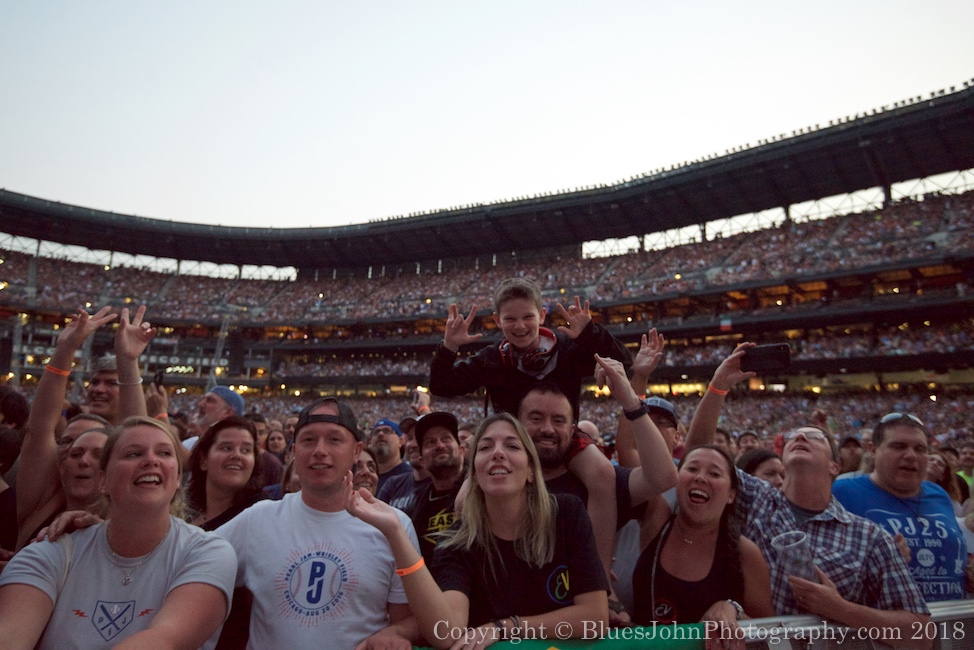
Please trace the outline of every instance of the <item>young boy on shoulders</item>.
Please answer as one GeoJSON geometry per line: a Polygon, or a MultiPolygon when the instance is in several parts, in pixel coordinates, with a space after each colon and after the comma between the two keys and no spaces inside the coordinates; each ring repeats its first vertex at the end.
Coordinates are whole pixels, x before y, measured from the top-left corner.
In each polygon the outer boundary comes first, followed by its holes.
{"type": "MultiPolygon", "coordinates": [[[[494,292],[494,320],[505,337],[498,345],[490,345],[465,358],[457,359],[458,349],[483,337],[482,333],[470,334],[470,327],[476,315],[477,306],[473,305],[468,316],[464,317],[456,304],[450,306],[443,342],[436,350],[431,366],[429,388],[431,394],[443,397],[458,397],[485,387],[494,411],[516,414],[520,400],[534,385],[543,380],[555,383],[571,399],[575,423],[579,415],[579,399],[582,380],[593,375],[595,366],[594,354],[617,359],[628,367],[632,362],[631,355],[624,345],[592,319],[588,300],[582,305],[578,295],[567,309],[559,303],[556,311],[567,323],[553,331],[542,326],[547,315],[538,286],[532,281],[521,278],[510,278],[502,282],[494,292]]],[[[600,555],[608,577],[617,522],[616,511],[615,472],[610,462],[595,445],[575,435],[567,452],[569,470],[583,482],[588,492],[587,510],[592,522],[600,555]]]]}

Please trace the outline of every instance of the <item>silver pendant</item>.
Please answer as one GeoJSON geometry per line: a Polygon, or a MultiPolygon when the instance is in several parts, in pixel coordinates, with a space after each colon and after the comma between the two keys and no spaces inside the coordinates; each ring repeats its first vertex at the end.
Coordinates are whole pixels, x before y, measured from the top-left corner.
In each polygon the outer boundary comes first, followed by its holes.
{"type": "Polygon", "coordinates": [[[129,576],[125,576],[122,580],[122,585],[125,586],[129,585],[133,579],[129,576]]]}

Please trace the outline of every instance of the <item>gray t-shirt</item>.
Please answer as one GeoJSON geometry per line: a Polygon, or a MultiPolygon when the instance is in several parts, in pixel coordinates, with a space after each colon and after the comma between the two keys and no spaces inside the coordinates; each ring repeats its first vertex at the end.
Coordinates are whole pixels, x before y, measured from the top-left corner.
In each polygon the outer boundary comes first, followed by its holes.
{"type": "Polygon", "coordinates": [[[113,556],[106,538],[106,524],[100,524],[63,537],[56,542],[41,542],[28,545],[14,557],[0,575],[0,585],[23,584],[34,586],[49,596],[55,607],[37,648],[46,649],[91,648],[111,647],[148,627],[170,591],[183,584],[202,583],[216,586],[226,596],[228,613],[235,579],[237,562],[233,549],[224,539],[172,517],[170,529],[158,547],[142,558],[122,558],[113,556]],[[122,584],[127,574],[131,577],[130,584],[122,584]]]}

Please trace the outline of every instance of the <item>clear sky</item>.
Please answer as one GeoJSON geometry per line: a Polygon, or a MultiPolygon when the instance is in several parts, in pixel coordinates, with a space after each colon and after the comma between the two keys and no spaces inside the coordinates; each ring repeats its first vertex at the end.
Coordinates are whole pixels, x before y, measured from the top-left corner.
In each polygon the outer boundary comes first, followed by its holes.
{"type": "Polygon", "coordinates": [[[290,0],[28,2],[0,0],[0,187],[53,200],[141,216],[237,226],[280,227],[330,226],[614,181],[651,170],[951,86],[974,78],[974,3],[969,0],[821,0],[805,3],[759,0],[663,2],[652,0],[439,2],[290,0]]]}

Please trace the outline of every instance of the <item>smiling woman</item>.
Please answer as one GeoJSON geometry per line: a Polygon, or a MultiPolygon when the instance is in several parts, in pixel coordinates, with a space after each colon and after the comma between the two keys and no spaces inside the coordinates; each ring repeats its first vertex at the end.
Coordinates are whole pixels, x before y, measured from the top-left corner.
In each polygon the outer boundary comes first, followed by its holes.
{"type": "Polygon", "coordinates": [[[31,544],[15,556],[0,576],[0,636],[8,648],[59,648],[69,639],[80,647],[199,647],[218,629],[228,611],[236,570],[236,558],[228,543],[180,520],[182,462],[177,439],[165,424],[150,418],[132,417],[107,439],[101,459],[109,517],[107,521],[53,541],[31,544]]]}
{"type": "Polygon", "coordinates": [[[192,523],[201,526],[205,530],[214,530],[263,497],[261,490],[260,455],[257,450],[257,434],[253,422],[241,416],[230,416],[211,425],[194,447],[189,460],[190,481],[187,492],[190,507],[193,513],[192,523]]]}
{"type": "Polygon", "coordinates": [[[465,498],[461,520],[437,544],[430,572],[406,535],[393,508],[346,482],[348,512],[381,530],[392,547],[409,601],[423,606],[412,608],[422,636],[435,647],[450,647],[457,638],[477,639],[483,648],[505,638],[543,638],[570,628],[576,637],[589,625],[608,624],[607,582],[597,554],[591,526],[580,501],[575,496],[550,496],[545,486],[537,453],[522,425],[508,413],[487,417],[473,438],[473,458],[470,464],[470,490],[465,498]]]}

